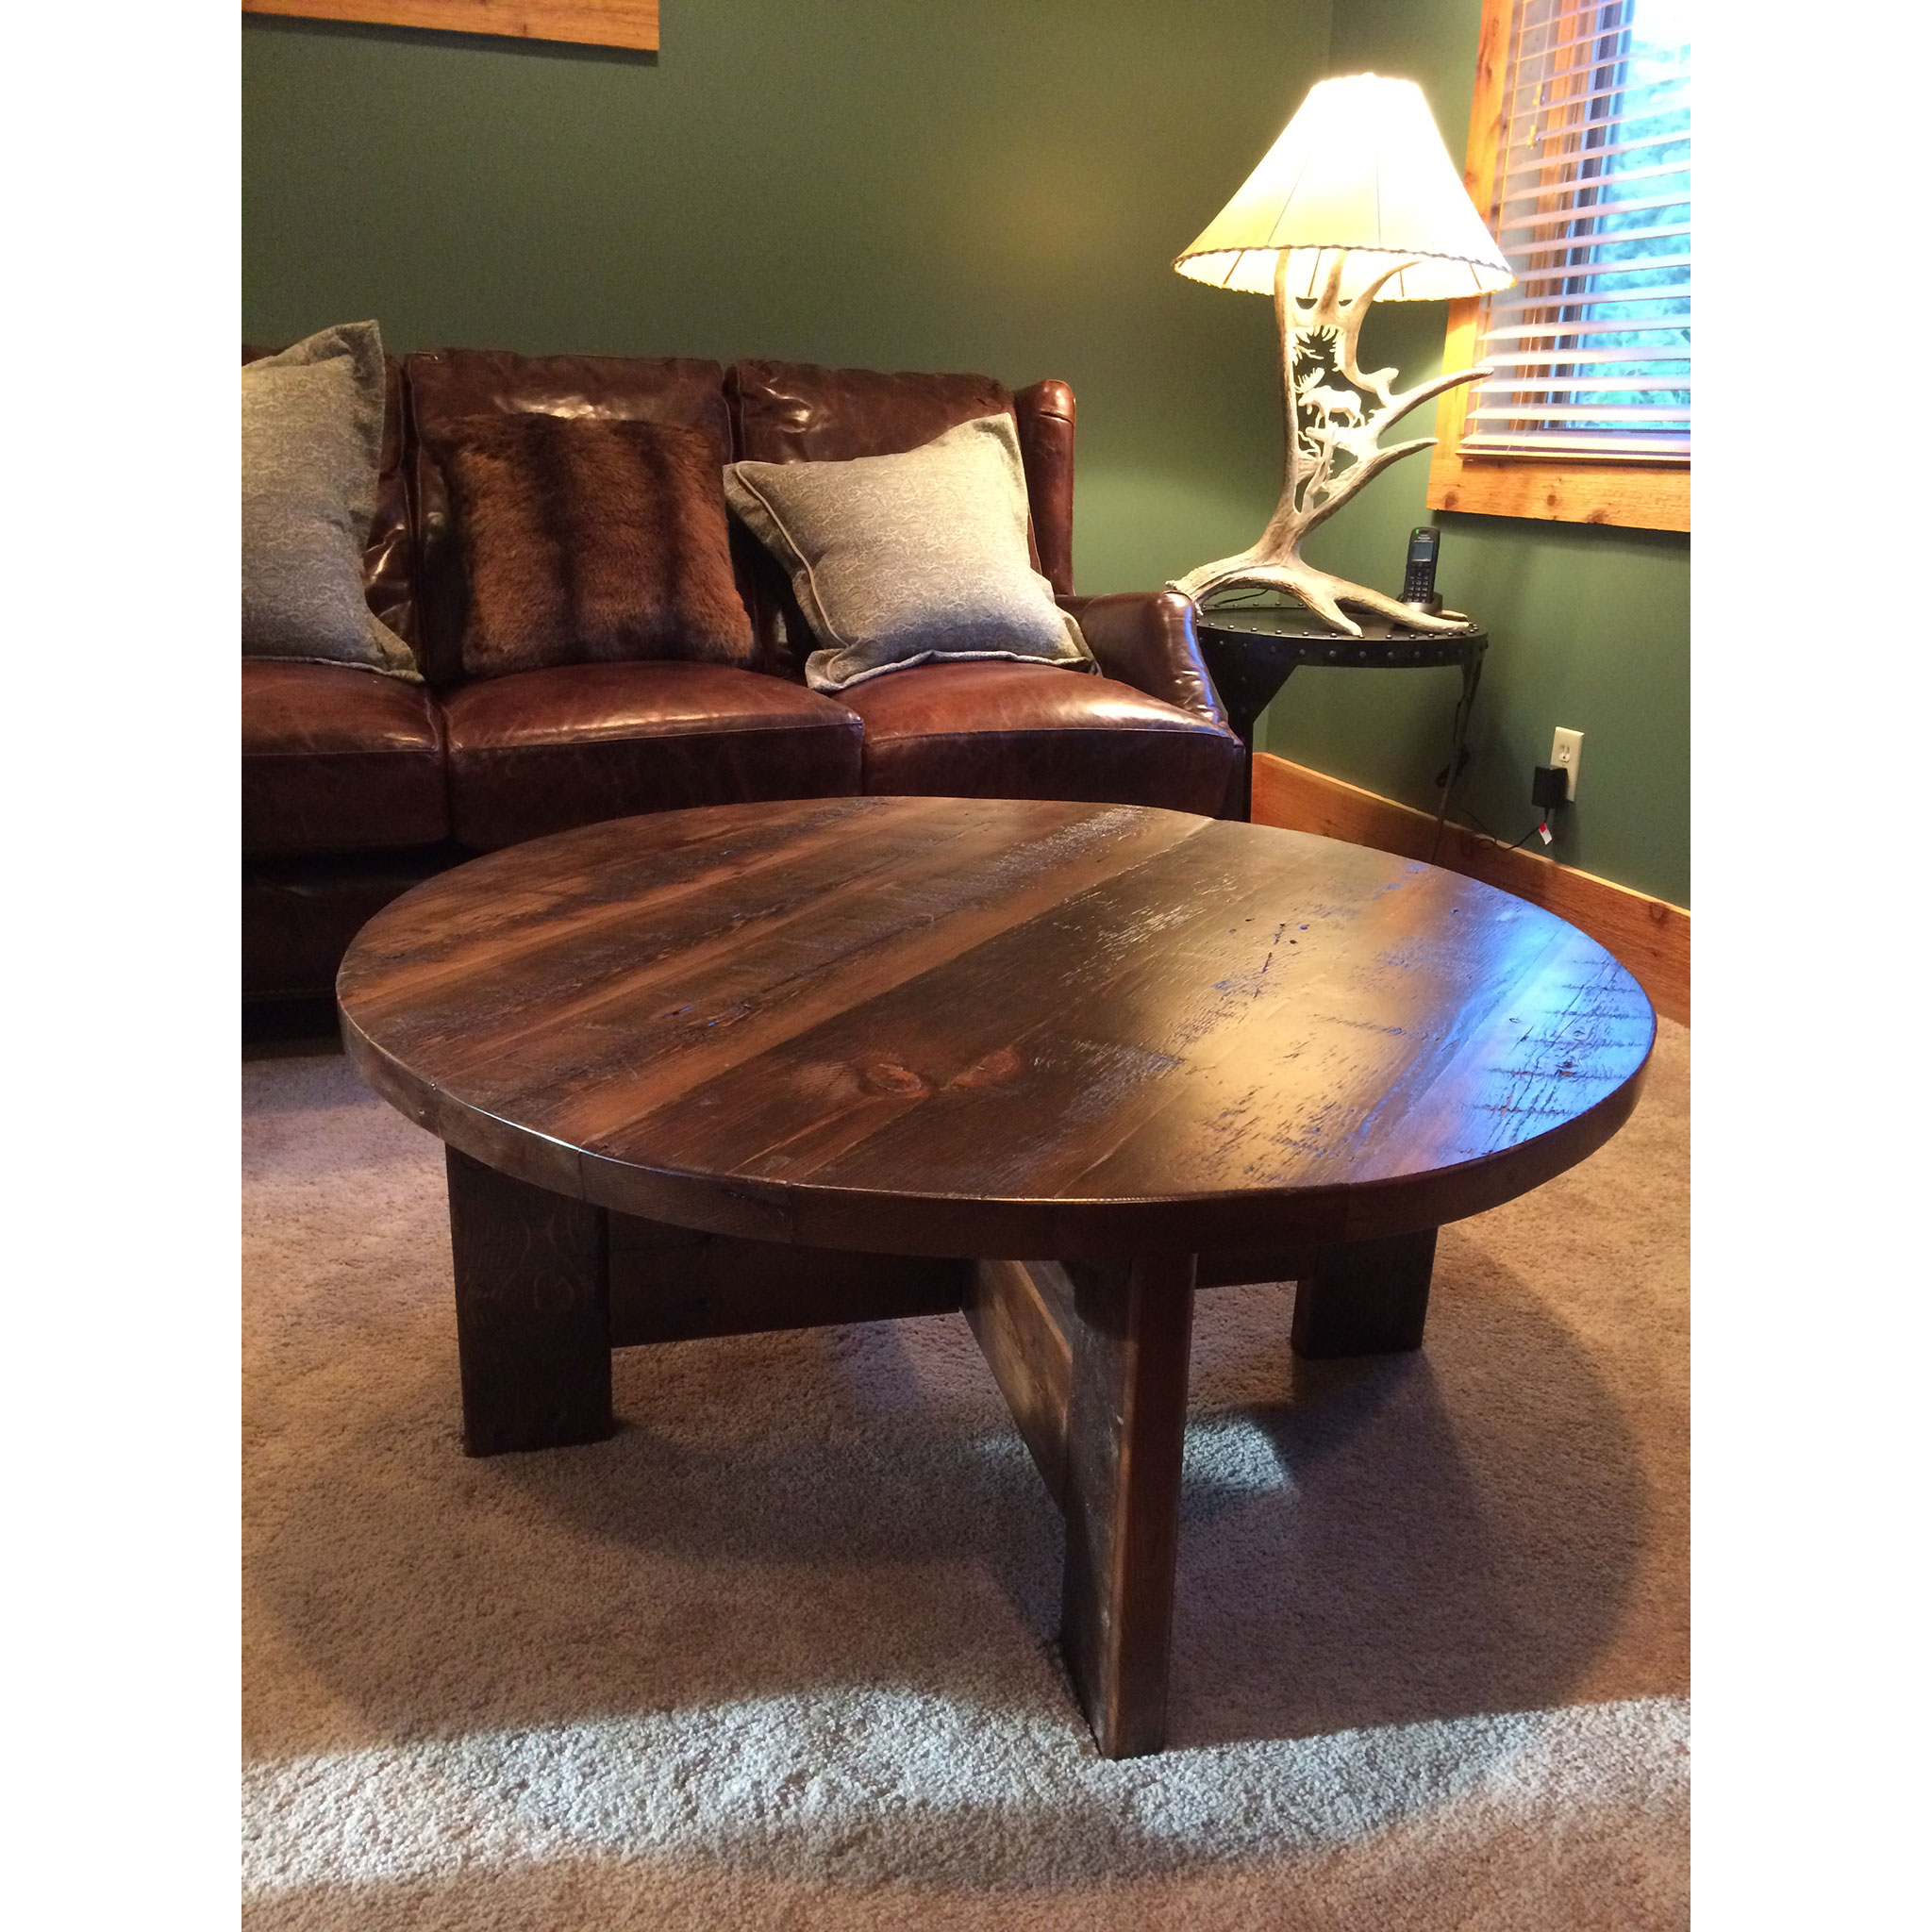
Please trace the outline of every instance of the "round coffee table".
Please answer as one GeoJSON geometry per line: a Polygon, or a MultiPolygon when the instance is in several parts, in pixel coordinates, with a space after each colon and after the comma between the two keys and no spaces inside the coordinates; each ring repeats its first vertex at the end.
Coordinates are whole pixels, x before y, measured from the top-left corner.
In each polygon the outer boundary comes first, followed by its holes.
{"type": "Polygon", "coordinates": [[[1292,1344],[1307,1356],[1420,1346],[1438,1226],[1516,1196],[1588,1156],[1629,1116],[1655,1034],[1643,991],[1605,949],[1551,914],[1452,872],[1317,837],[1139,808],[1028,801],[850,798],[714,808],[606,823],[491,854],[414,888],[363,927],[337,982],[346,1050],[372,1087],[446,1142],[466,1447],[475,1454],[591,1441],[610,1433],[610,1348],[703,1335],[964,1309],[1068,1526],[1061,1640],[1103,1753],[1155,1751],[1162,1740],[1189,1348],[1195,1290],[1241,1281],[1295,1280],[1292,1344]]]}

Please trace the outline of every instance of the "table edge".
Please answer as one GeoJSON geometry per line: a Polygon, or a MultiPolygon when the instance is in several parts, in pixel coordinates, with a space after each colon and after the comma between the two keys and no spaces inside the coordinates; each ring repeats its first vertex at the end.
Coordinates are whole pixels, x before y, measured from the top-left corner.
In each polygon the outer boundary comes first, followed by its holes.
{"type": "Polygon", "coordinates": [[[1515,1199],[1590,1157],[1625,1124],[1641,1094],[1657,1039],[1655,1012],[1645,1057],[1619,1085],[1580,1113],[1533,1138],[1452,1166],[1329,1186],[1123,1199],[1031,1198],[895,1192],[646,1168],[552,1139],[456,1098],[413,1074],[339,1009],[345,1052],[361,1079],[402,1113],[462,1153],[517,1179],[621,1213],[710,1233],[794,1245],[844,1248],[861,1252],[991,1259],[1091,1259],[1161,1254],[1258,1251],[1291,1243],[1370,1239],[1412,1232],[1466,1218],[1515,1199]],[[950,1230],[943,1240],[930,1233],[937,1220],[950,1230]]]}

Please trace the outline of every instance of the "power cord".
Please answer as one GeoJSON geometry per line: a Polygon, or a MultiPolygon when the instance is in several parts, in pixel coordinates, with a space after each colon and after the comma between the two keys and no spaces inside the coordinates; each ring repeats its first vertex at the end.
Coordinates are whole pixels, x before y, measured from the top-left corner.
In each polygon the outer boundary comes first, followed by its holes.
{"type": "MultiPolygon", "coordinates": [[[[1458,804],[1451,816],[1458,822],[1467,821],[1463,828],[1473,830],[1497,849],[1507,851],[1520,850],[1532,837],[1541,836],[1546,845],[1553,841],[1549,830],[1547,811],[1514,842],[1506,842],[1482,823],[1466,806],[1458,804]]],[[[1464,746],[1456,763],[1456,775],[1459,778],[1471,760],[1471,752],[1464,746]]],[[[1446,766],[1435,776],[1438,792],[1447,788],[1450,769],[1446,766]]]]}
{"type": "Polygon", "coordinates": [[[1492,845],[1502,850],[1515,850],[1521,848],[1532,837],[1543,829],[1546,822],[1541,820],[1530,826],[1521,838],[1510,843],[1507,843],[1491,831],[1467,808],[1458,806],[1453,816],[1459,820],[1465,819],[1470,823],[1467,828],[1472,829],[1492,845]]]}

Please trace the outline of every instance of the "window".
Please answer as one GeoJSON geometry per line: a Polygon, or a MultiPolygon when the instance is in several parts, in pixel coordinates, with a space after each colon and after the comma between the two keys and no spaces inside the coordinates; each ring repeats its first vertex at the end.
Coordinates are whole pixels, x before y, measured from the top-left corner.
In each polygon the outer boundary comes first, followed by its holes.
{"type": "Polygon", "coordinates": [[[1445,369],[1488,363],[1495,373],[1441,399],[1427,498],[1434,508],[1688,530],[1690,394],[1690,216],[1689,0],[1485,0],[1466,176],[1519,279],[1514,289],[1452,306],[1445,369]]]}

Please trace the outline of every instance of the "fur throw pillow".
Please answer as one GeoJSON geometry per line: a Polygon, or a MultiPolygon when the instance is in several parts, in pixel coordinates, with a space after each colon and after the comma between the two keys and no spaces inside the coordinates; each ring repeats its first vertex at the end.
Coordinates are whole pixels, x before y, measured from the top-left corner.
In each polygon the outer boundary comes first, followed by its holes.
{"type": "Polygon", "coordinates": [[[461,651],[464,672],[477,678],[576,662],[678,658],[751,669],[756,650],[750,621],[734,581],[718,450],[708,431],[685,425],[521,412],[460,419],[440,452],[449,480],[470,593],[461,651]]]}

